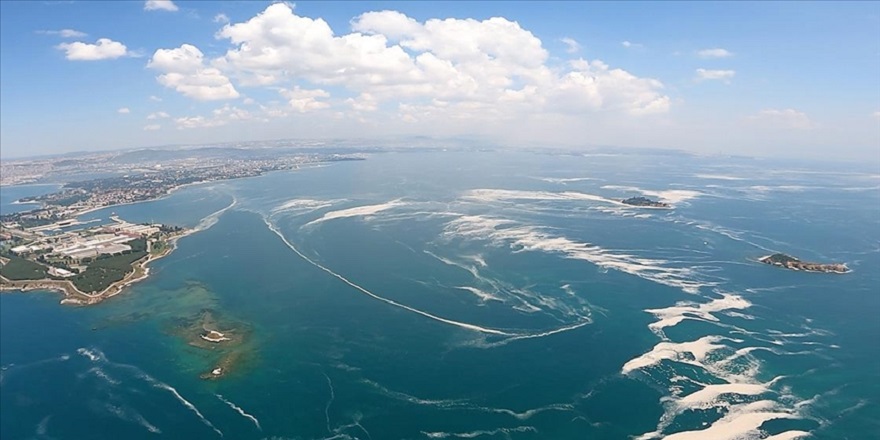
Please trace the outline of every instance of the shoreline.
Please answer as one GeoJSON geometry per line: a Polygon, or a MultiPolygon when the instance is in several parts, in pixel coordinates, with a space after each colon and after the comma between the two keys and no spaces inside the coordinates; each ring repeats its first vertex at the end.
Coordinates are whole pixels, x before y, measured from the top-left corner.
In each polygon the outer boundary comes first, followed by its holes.
{"type": "Polygon", "coordinates": [[[149,263],[167,256],[177,249],[177,240],[197,231],[191,229],[168,239],[168,246],[163,252],[154,255],[150,254],[132,265],[133,270],[120,280],[113,283],[102,291],[95,293],[86,293],[80,290],[69,280],[42,279],[38,280],[8,280],[0,275],[0,293],[5,292],[51,291],[62,293],[64,297],[60,302],[61,304],[84,305],[94,305],[120,294],[128,287],[148,278],[150,273],[149,263]]]}

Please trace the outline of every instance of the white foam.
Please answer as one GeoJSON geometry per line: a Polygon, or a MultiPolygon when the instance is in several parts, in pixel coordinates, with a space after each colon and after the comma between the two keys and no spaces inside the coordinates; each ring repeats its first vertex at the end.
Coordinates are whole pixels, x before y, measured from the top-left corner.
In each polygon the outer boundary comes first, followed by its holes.
{"type": "Polygon", "coordinates": [[[328,200],[328,201],[309,199],[292,199],[272,209],[272,213],[275,214],[288,211],[303,212],[311,212],[320,209],[330,207],[334,204],[344,200],[328,200]]]}
{"type": "Polygon", "coordinates": [[[519,426],[521,427],[509,428],[500,428],[492,430],[479,430],[459,433],[437,432],[430,432],[422,431],[421,433],[430,438],[448,438],[452,437],[461,438],[474,438],[484,436],[488,436],[490,437],[502,434],[507,438],[510,438],[510,433],[521,432],[528,432],[537,433],[537,429],[530,426],[519,426]]]}
{"type": "Polygon", "coordinates": [[[703,388],[676,401],[677,405],[688,408],[705,408],[715,406],[719,397],[723,395],[732,394],[747,396],[753,396],[762,394],[770,391],[769,384],[755,384],[734,383],[730,384],[717,384],[707,385],[703,388]]]}
{"type": "Polygon", "coordinates": [[[339,274],[316,262],[300,252],[281,232],[277,227],[266,219],[263,219],[267,226],[295,253],[309,263],[320,269],[359,291],[373,298],[391,305],[423,316],[434,320],[466,329],[483,333],[507,336],[512,336],[513,334],[503,331],[479,326],[440,317],[377,295],[362,287],[356,284],[339,274]]]}
{"type": "Polygon", "coordinates": [[[725,345],[716,343],[724,339],[721,336],[705,336],[695,341],[679,343],[667,342],[659,342],[651,351],[629,361],[622,368],[622,373],[627,374],[638,369],[649,367],[658,364],[663,360],[669,360],[704,367],[703,361],[710,352],[720,349],[725,348],[725,345]],[[689,354],[694,358],[691,359],[685,354],[689,354]]]}
{"type": "Polygon", "coordinates": [[[105,409],[120,419],[125,421],[137,423],[152,433],[156,434],[160,434],[163,432],[144,418],[141,414],[134,410],[127,407],[120,407],[109,403],[105,403],[105,409]]]}
{"type": "Polygon", "coordinates": [[[703,440],[707,439],[718,440],[741,440],[752,434],[757,434],[762,424],[770,420],[795,418],[795,416],[787,412],[779,411],[775,402],[764,400],[733,407],[725,416],[713,423],[707,429],[679,432],[665,436],[663,440],[703,440]]]}
{"type": "Polygon", "coordinates": [[[663,265],[669,262],[664,260],[644,258],[624,253],[617,253],[591,244],[575,242],[564,237],[550,235],[534,227],[518,225],[512,221],[482,216],[462,216],[446,224],[444,234],[448,237],[462,237],[472,239],[488,240],[497,244],[506,244],[517,251],[538,251],[563,254],[567,258],[586,261],[606,269],[613,269],[665,285],[680,288],[687,293],[698,293],[700,288],[713,284],[696,281],[697,274],[689,267],[672,268],[663,265]]]}
{"type": "Polygon", "coordinates": [[[76,352],[83,356],[88,358],[91,362],[103,361],[107,360],[103,353],[99,350],[95,348],[90,349],[82,348],[78,348],[76,352]]]}
{"type": "Polygon", "coordinates": [[[223,438],[223,433],[212,424],[193,404],[181,396],[179,392],[174,388],[167,384],[159,381],[147,375],[144,377],[149,379],[148,381],[152,382],[154,386],[168,391],[176,397],[178,401],[194,413],[195,413],[202,423],[214,430],[219,435],[223,438]]]}
{"type": "Polygon", "coordinates": [[[104,380],[112,385],[117,385],[121,382],[111,377],[105,372],[100,368],[96,366],[88,370],[89,373],[93,373],[96,376],[104,380]]]}
{"type": "Polygon", "coordinates": [[[242,408],[236,405],[219,394],[215,394],[218,399],[225,403],[242,416],[250,420],[254,423],[258,430],[262,431],[262,428],[258,419],[254,416],[245,412],[242,408]]]}
{"type": "Polygon", "coordinates": [[[587,318],[582,321],[574,324],[543,332],[538,333],[515,336],[509,338],[501,341],[495,344],[490,344],[490,346],[494,346],[503,345],[510,342],[518,340],[541,338],[565,332],[579,328],[592,323],[591,319],[587,318]]]}
{"type": "Polygon", "coordinates": [[[360,206],[346,209],[328,212],[321,217],[317,219],[305,224],[304,227],[311,226],[330,220],[359,216],[364,216],[373,215],[380,212],[400,206],[407,205],[399,199],[381,204],[360,206]]]}
{"type": "Polygon", "coordinates": [[[556,183],[565,185],[565,184],[573,182],[588,181],[596,181],[601,179],[588,177],[564,178],[556,178],[544,177],[540,177],[537,179],[547,182],[552,183],[556,183]]]}
{"type": "Polygon", "coordinates": [[[484,267],[484,268],[488,266],[482,254],[476,254],[472,255],[465,255],[464,257],[473,261],[479,265],[480,267],[484,267]]]}
{"type": "Polygon", "coordinates": [[[232,208],[237,204],[237,199],[233,196],[232,202],[227,206],[203,218],[195,228],[193,228],[193,232],[200,232],[208,229],[215,225],[218,221],[221,216],[227,211],[232,208]]]}
{"type": "Polygon", "coordinates": [[[743,180],[747,180],[746,178],[742,177],[728,175],[714,174],[695,174],[694,177],[704,179],[719,180],[736,181],[743,180]]]}
{"type": "Polygon", "coordinates": [[[464,290],[470,292],[479,298],[482,302],[491,301],[502,301],[500,298],[492,294],[476,288],[468,286],[457,286],[456,289],[464,290]]]}
{"type": "Polygon", "coordinates": [[[718,321],[718,318],[713,315],[713,313],[732,309],[737,310],[742,310],[751,306],[751,303],[739,296],[731,294],[723,294],[722,298],[714,299],[707,303],[700,304],[691,302],[679,302],[674,306],[661,309],[649,309],[644,311],[652,314],[660,320],[649,325],[649,329],[659,336],[665,338],[663,329],[674,326],[687,319],[695,319],[707,321],[718,321]]]}
{"type": "Polygon", "coordinates": [[[492,189],[475,189],[467,192],[463,197],[464,199],[486,203],[514,200],[537,200],[560,201],[592,201],[623,206],[629,206],[619,201],[596,195],[570,191],[564,192],[532,191],[492,189]]]}
{"type": "Polygon", "coordinates": [[[812,435],[808,432],[797,430],[792,430],[764,438],[764,440],[794,440],[802,438],[811,436],[812,435]]]}
{"type": "Polygon", "coordinates": [[[325,406],[325,411],[326,426],[328,433],[333,433],[330,427],[330,420],[329,411],[332,404],[335,399],[335,392],[330,377],[326,373],[322,373],[326,379],[328,384],[329,390],[329,398],[327,403],[325,406]]]}

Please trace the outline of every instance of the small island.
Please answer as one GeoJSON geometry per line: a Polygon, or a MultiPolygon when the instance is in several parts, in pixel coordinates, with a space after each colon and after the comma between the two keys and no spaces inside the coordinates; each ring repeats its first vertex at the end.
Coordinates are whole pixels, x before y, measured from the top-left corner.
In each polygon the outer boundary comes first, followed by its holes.
{"type": "Polygon", "coordinates": [[[780,267],[792,270],[811,272],[832,273],[842,274],[850,271],[845,264],[839,263],[826,263],[828,264],[818,263],[804,262],[792,256],[780,253],[776,253],[768,256],[763,257],[758,260],[763,263],[780,267]]]}
{"type": "Polygon", "coordinates": [[[621,201],[624,204],[637,207],[658,208],[668,209],[672,207],[668,203],[652,200],[648,198],[640,196],[625,199],[621,201]]]}

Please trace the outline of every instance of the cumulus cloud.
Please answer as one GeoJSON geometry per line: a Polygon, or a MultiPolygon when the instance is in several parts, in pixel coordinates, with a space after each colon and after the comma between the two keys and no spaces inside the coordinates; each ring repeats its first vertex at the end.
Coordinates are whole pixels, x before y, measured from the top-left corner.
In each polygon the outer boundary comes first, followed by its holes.
{"type": "Polygon", "coordinates": [[[499,17],[484,20],[464,19],[432,19],[422,22],[395,11],[368,12],[352,19],[352,33],[337,35],[323,19],[298,16],[287,3],[274,3],[256,16],[244,22],[225,25],[215,36],[229,41],[234,47],[210,62],[211,66],[245,85],[253,86],[298,83],[302,88],[283,89],[282,93],[296,112],[305,112],[328,107],[326,87],[340,87],[356,97],[340,100],[355,111],[367,111],[378,108],[382,102],[393,102],[405,119],[414,118],[416,113],[453,116],[505,117],[517,112],[524,114],[541,109],[549,111],[620,111],[634,115],[668,111],[670,99],[662,93],[662,83],[610,67],[597,60],[572,62],[562,70],[547,66],[548,54],[539,38],[515,22],[499,17]]]}
{"type": "Polygon", "coordinates": [[[161,125],[157,124],[150,124],[143,127],[144,132],[145,131],[155,131],[160,129],[161,127],[161,125]]]}
{"type": "Polygon", "coordinates": [[[577,53],[581,48],[580,44],[574,39],[568,37],[564,37],[559,40],[566,45],[566,53],[577,53]]]}
{"type": "Polygon", "coordinates": [[[707,59],[714,58],[725,58],[733,56],[733,53],[725,49],[721,48],[711,48],[697,51],[697,55],[701,58],[707,59]]]}
{"type": "Polygon", "coordinates": [[[164,73],[157,77],[157,81],[166,87],[171,88],[184,95],[199,100],[220,100],[237,98],[239,94],[225,75],[219,69],[206,66],[204,62],[204,56],[200,50],[194,46],[187,44],[183,44],[177,49],[160,49],[155,52],[147,67],[155,69],[164,73]]]}
{"type": "Polygon", "coordinates": [[[636,49],[645,47],[643,45],[639,43],[635,43],[628,41],[622,41],[621,45],[626,48],[631,48],[636,49]]]}
{"type": "Polygon", "coordinates": [[[696,71],[696,81],[714,80],[718,80],[726,82],[724,83],[729,83],[732,78],[734,77],[736,72],[733,70],[709,70],[701,68],[697,68],[696,71]]]}
{"type": "Polygon", "coordinates": [[[161,98],[154,95],[151,95],[149,98],[150,101],[157,102],[161,102],[162,100],[161,98]]]}
{"type": "Polygon", "coordinates": [[[147,0],[144,5],[144,10],[151,11],[157,10],[172,11],[170,12],[178,11],[178,6],[174,4],[172,0],[147,0]]]}
{"type": "Polygon", "coordinates": [[[815,126],[805,113],[790,108],[788,109],[764,109],[751,117],[752,120],[768,124],[777,127],[796,129],[809,129],[815,126]]]}
{"type": "Polygon", "coordinates": [[[107,38],[102,38],[97,40],[96,44],[92,44],[80,42],[66,43],[59,44],[56,48],[65,51],[65,55],[66,59],[76,61],[89,61],[109,59],[114,59],[127,55],[127,49],[125,45],[107,38]]]}
{"type": "Polygon", "coordinates": [[[294,89],[288,90],[283,89],[280,91],[281,95],[288,99],[289,105],[298,112],[303,113],[321,109],[327,108],[331,105],[326,102],[317,100],[323,98],[329,98],[330,94],[323,90],[319,89],[310,90],[302,89],[297,85],[294,89]]]}
{"type": "Polygon", "coordinates": [[[59,30],[47,30],[37,31],[37,33],[47,35],[55,35],[59,36],[63,38],[83,38],[87,36],[87,34],[83,32],[71,29],[61,29],[59,30]]]}
{"type": "Polygon", "coordinates": [[[254,119],[253,115],[246,110],[242,109],[227,104],[222,107],[212,111],[211,116],[207,117],[201,116],[195,116],[176,118],[174,121],[178,129],[208,128],[226,125],[231,122],[240,121],[244,121],[254,119]]]}
{"type": "Polygon", "coordinates": [[[230,22],[230,21],[229,17],[225,14],[223,13],[219,13],[213,17],[213,22],[217,23],[221,23],[225,24],[230,22]]]}
{"type": "Polygon", "coordinates": [[[128,114],[130,113],[130,109],[126,107],[122,107],[117,110],[117,113],[122,114],[128,114]]]}
{"type": "Polygon", "coordinates": [[[148,115],[146,119],[151,120],[169,118],[170,116],[169,114],[163,111],[158,111],[160,112],[155,112],[148,115]]]}

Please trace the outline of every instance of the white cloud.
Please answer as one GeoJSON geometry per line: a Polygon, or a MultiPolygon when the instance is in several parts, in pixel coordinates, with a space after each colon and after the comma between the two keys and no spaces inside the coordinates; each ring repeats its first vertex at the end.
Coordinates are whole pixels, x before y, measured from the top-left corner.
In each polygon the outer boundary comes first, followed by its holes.
{"type": "Polygon", "coordinates": [[[157,102],[161,102],[162,100],[163,99],[159,97],[154,95],[151,95],[149,98],[150,101],[157,102]]]}
{"type": "Polygon", "coordinates": [[[350,105],[353,110],[360,112],[370,112],[378,110],[378,104],[375,98],[371,94],[367,93],[363,93],[356,98],[348,98],[345,102],[350,105]]]}
{"type": "Polygon", "coordinates": [[[122,107],[117,110],[117,113],[122,114],[128,114],[130,113],[130,109],[126,107],[122,107]]]}
{"type": "Polygon", "coordinates": [[[564,37],[559,40],[566,45],[566,52],[571,54],[572,53],[577,53],[581,48],[580,44],[574,39],[568,37],[564,37]]]}
{"type": "Polygon", "coordinates": [[[146,119],[151,120],[169,118],[170,116],[169,114],[163,111],[158,111],[160,112],[155,112],[148,115],[146,119]]]}
{"type": "Polygon", "coordinates": [[[733,70],[709,70],[701,68],[697,68],[696,71],[696,81],[713,80],[718,80],[723,81],[728,84],[735,75],[737,73],[733,70]]]}
{"type": "Polygon", "coordinates": [[[751,117],[752,120],[769,124],[775,127],[779,127],[795,129],[809,129],[815,126],[805,113],[790,108],[788,109],[766,109],[762,110],[755,115],[751,117]]]}
{"type": "Polygon", "coordinates": [[[246,110],[225,104],[223,107],[213,110],[210,117],[198,116],[176,118],[175,121],[178,129],[207,128],[222,126],[226,125],[231,122],[244,121],[254,119],[253,115],[246,110]]]}
{"type": "Polygon", "coordinates": [[[124,44],[106,38],[102,38],[97,40],[96,44],[92,44],[80,42],[66,43],[59,44],[56,48],[66,52],[65,56],[67,60],[82,61],[89,61],[109,59],[114,59],[127,55],[127,49],[124,44]]]}
{"type": "Polygon", "coordinates": [[[150,124],[143,127],[144,132],[145,131],[155,131],[161,129],[161,125],[157,124],[150,124]]]}
{"type": "MultiPolygon", "coordinates": [[[[612,68],[597,60],[570,63],[560,70],[547,65],[549,55],[538,38],[515,22],[497,17],[484,20],[464,19],[430,19],[422,23],[396,11],[368,12],[351,20],[353,33],[337,35],[324,20],[298,16],[287,3],[275,3],[245,22],[225,25],[217,34],[217,38],[228,40],[235,46],[209,64],[245,85],[300,84],[300,88],[282,91],[295,111],[304,112],[326,107],[331,104],[323,100],[326,87],[340,86],[359,97],[340,101],[356,111],[368,111],[387,101],[396,103],[392,108],[405,109],[412,118],[418,112],[439,116],[488,118],[532,114],[536,111],[618,111],[633,115],[668,111],[670,99],[661,93],[663,86],[658,80],[641,78],[623,70],[612,68]],[[586,102],[576,102],[578,96],[586,102]]],[[[160,64],[155,55],[151,66],[160,64]]],[[[199,55],[196,65],[203,63],[199,55]]]]}
{"type": "Polygon", "coordinates": [[[319,98],[328,98],[331,96],[326,91],[319,89],[310,90],[302,89],[297,85],[294,89],[288,90],[283,89],[280,91],[281,95],[288,99],[289,105],[295,110],[301,113],[328,108],[330,105],[326,102],[318,101],[319,98]]]}
{"type": "Polygon", "coordinates": [[[195,116],[193,117],[183,117],[175,119],[176,124],[178,129],[200,128],[213,127],[220,126],[226,123],[221,121],[216,121],[212,119],[206,118],[202,116],[195,116]]]}
{"type": "Polygon", "coordinates": [[[880,120],[880,110],[873,112],[872,115],[873,118],[880,120]]]}
{"type": "Polygon", "coordinates": [[[621,44],[623,47],[628,48],[636,49],[645,47],[643,45],[639,43],[635,43],[628,41],[623,41],[621,44]]]}
{"type": "Polygon", "coordinates": [[[733,56],[733,53],[725,49],[721,48],[712,48],[710,49],[704,49],[697,52],[698,57],[706,59],[713,58],[724,58],[733,56]]]}
{"type": "Polygon", "coordinates": [[[200,100],[217,100],[238,98],[239,94],[225,75],[219,69],[205,66],[203,53],[193,45],[185,44],[175,49],[160,49],[155,52],[147,67],[165,72],[157,77],[157,81],[166,87],[174,89],[185,96],[200,100]]]}
{"type": "Polygon", "coordinates": [[[37,31],[37,33],[47,35],[55,35],[59,36],[63,38],[82,38],[87,36],[87,34],[83,32],[71,29],[62,29],[60,30],[47,30],[37,31]]]}
{"type": "Polygon", "coordinates": [[[218,13],[218,14],[214,16],[213,21],[215,23],[221,23],[225,24],[230,22],[229,18],[226,14],[222,13],[218,13]]]}
{"type": "Polygon", "coordinates": [[[178,11],[178,6],[174,4],[172,0],[147,0],[144,5],[144,10],[150,11],[157,10],[172,11],[170,12],[178,11]]]}

